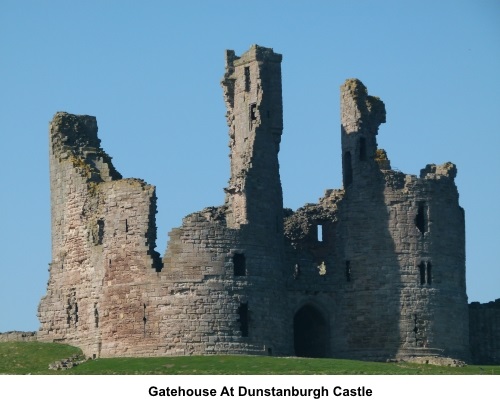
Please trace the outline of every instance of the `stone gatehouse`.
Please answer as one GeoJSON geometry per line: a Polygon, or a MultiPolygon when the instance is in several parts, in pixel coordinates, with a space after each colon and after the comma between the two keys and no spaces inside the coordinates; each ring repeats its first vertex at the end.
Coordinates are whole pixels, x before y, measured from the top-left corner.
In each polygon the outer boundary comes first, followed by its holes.
{"type": "Polygon", "coordinates": [[[185,217],[181,227],[173,229],[163,259],[156,250],[156,188],[140,179],[123,178],[113,165],[110,157],[100,146],[95,117],[57,112],[49,126],[52,233],[52,258],[47,293],[39,305],[39,340],[63,342],[81,347],[88,356],[151,356],[208,354],[252,354],[355,358],[378,360],[415,357],[470,359],[468,310],[465,281],[465,241],[464,210],[460,207],[454,179],[458,171],[453,163],[427,165],[417,177],[392,169],[386,152],[377,145],[378,128],[386,119],[384,102],[370,94],[358,79],[348,79],[341,87],[341,113],[342,189],[328,190],[320,200],[293,211],[283,207],[278,156],[283,128],[281,76],[281,55],[270,49],[254,45],[240,57],[226,50],[226,67],[222,85],[229,129],[230,175],[223,206],[206,208],[185,217]]]}

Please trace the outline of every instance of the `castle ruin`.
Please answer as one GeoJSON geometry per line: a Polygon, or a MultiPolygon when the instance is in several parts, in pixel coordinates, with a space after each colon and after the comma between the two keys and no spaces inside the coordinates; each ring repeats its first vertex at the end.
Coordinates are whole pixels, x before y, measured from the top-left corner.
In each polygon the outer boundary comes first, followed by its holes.
{"type": "Polygon", "coordinates": [[[281,77],[281,55],[270,49],[254,45],[240,57],[226,50],[226,68],[222,83],[229,129],[230,177],[223,206],[206,208],[185,217],[181,227],[173,229],[163,259],[156,250],[156,188],[139,179],[123,179],[101,147],[95,117],[57,113],[50,124],[50,169],[52,232],[52,258],[47,293],[40,302],[38,340],[63,342],[81,347],[86,355],[95,357],[192,355],[197,354],[264,354],[380,360],[418,357],[470,359],[468,308],[465,281],[465,219],[454,180],[457,172],[455,164],[427,165],[417,177],[392,169],[386,152],[377,146],[378,127],[385,122],[385,105],[379,98],[368,95],[366,87],[357,79],[348,79],[341,87],[341,136],[343,188],[327,191],[318,203],[308,204],[294,211],[283,208],[278,156],[283,128],[281,77]]]}

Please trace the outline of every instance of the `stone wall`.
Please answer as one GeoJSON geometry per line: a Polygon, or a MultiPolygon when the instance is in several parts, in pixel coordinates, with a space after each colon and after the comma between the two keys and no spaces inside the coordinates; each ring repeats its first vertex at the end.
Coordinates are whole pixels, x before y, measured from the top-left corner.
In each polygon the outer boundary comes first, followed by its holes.
{"type": "Polygon", "coordinates": [[[37,339],[37,332],[28,332],[12,331],[8,331],[10,332],[6,332],[0,333],[0,342],[27,342],[36,341],[37,339]]]}
{"type": "Polygon", "coordinates": [[[470,328],[470,340],[472,359],[475,364],[500,364],[500,299],[491,302],[482,304],[475,302],[469,304],[470,328]]]}

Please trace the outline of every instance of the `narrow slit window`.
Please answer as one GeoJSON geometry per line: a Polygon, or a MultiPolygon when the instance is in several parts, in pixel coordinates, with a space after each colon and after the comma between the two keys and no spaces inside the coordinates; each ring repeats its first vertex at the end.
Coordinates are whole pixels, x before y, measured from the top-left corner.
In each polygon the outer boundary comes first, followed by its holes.
{"type": "Polygon", "coordinates": [[[250,105],[250,119],[251,123],[255,122],[257,118],[257,107],[255,103],[254,103],[250,105]]]}
{"type": "Polygon", "coordinates": [[[352,184],[353,178],[352,170],[351,153],[347,151],[344,155],[343,163],[344,187],[346,187],[352,184]]]}
{"type": "Polygon", "coordinates": [[[427,284],[430,285],[432,284],[432,267],[431,262],[427,262],[427,284]]]}
{"type": "Polygon", "coordinates": [[[97,237],[97,243],[98,245],[102,245],[104,236],[104,221],[102,220],[98,220],[97,223],[98,228],[97,237]]]}
{"type": "Polygon", "coordinates": [[[238,310],[240,326],[240,330],[242,335],[242,337],[248,337],[249,328],[248,323],[249,323],[248,314],[248,303],[241,303],[238,310]]]}
{"type": "Polygon", "coordinates": [[[419,266],[420,279],[420,283],[421,285],[425,284],[425,275],[426,267],[424,262],[423,261],[419,264],[418,268],[419,266]]]}
{"type": "Polygon", "coordinates": [[[244,254],[240,253],[236,253],[233,257],[234,276],[245,276],[246,274],[246,259],[244,254]]]}
{"type": "Polygon", "coordinates": [[[349,282],[351,281],[351,266],[350,261],[346,261],[346,281],[349,282]]]}
{"type": "Polygon", "coordinates": [[[78,309],[78,305],[75,301],[74,311],[75,327],[77,326],[79,318],[78,309]]]}
{"type": "Polygon", "coordinates": [[[362,136],[359,140],[359,159],[362,161],[366,160],[366,139],[363,137],[362,136]]]}
{"type": "Polygon", "coordinates": [[[319,224],[317,226],[317,241],[319,242],[323,242],[323,225],[319,224]]]}
{"type": "Polygon", "coordinates": [[[250,73],[250,69],[249,67],[245,67],[244,69],[245,81],[245,91],[248,92],[250,91],[251,81],[250,73]]]}
{"type": "Polygon", "coordinates": [[[99,326],[99,315],[97,305],[97,303],[94,303],[94,319],[95,327],[98,328],[99,326]]]}

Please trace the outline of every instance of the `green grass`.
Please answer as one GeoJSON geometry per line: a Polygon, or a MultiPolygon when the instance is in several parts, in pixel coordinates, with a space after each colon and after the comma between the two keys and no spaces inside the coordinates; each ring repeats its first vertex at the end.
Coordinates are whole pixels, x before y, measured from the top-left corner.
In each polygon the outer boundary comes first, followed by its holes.
{"type": "Polygon", "coordinates": [[[133,374],[207,375],[241,374],[260,375],[313,375],[323,374],[328,375],[337,374],[352,375],[385,374],[396,375],[400,374],[417,375],[491,374],[500,375],[500,366],[481,366],[471,365],[463,367],[449,367],[426,365],[411,363],[383,363],[333,359],[288,358],[255,356],[203,356],[144,358],[119,358],[90,360],[69,370],[48,370],[49,363],[81,353],[79,349],[71,346],[53,343],[25,342],[0,343],[0,374],[78,374],[93,375],[116,374],[120,375],[133,374]]]}

